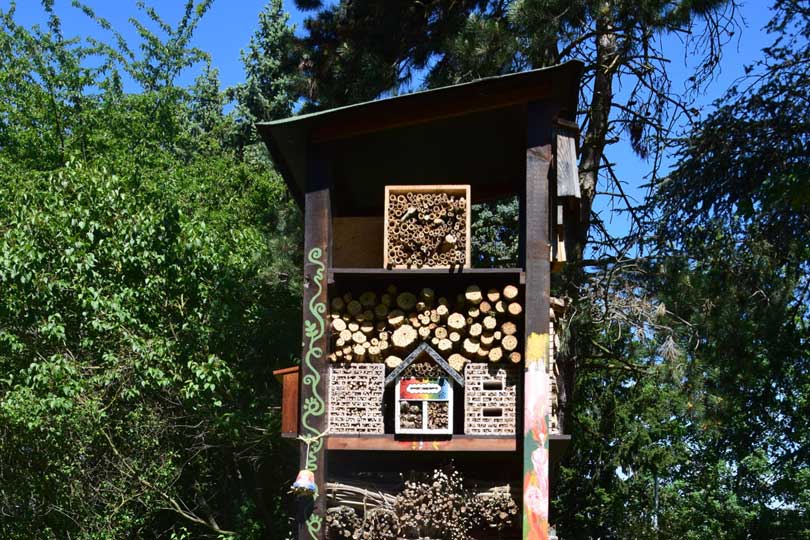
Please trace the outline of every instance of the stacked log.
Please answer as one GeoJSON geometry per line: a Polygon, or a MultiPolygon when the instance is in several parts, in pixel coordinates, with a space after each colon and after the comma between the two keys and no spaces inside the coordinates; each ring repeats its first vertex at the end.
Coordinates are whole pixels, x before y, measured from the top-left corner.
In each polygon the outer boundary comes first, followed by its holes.
{"type": "Polygon", "coordinates": [[[522,361],[519,332],[523,310],[518,287],[510,284],[500,288],[483,289],[472,284],[450,301],[429,287],[416,291],[398,290],[393,286],[386,287],[385,292],[365,291],[355,297],[349,293],[333,298],[330,303],[332,346],[329,359],[335,362],[384,362],[389,369],[395,369],[409,353],[422,342],[427,342],[460,372],[468,361],[507,362],[518,363],[522,361]]]}
{"type": "Polygon", "coordinates": [[[332,507],[327,510],[325,518],[326,528],[326,538],[329,540],[352,540],[357,532],[361,528],[362,521],[357,514],[356,510],[348,506],[342,505],[332,507]]]}
{"type": "Polygon", "coordinates": [[[388,194],[387,233],[387,264],[392,267],[441,267],[462,266],[466,264],[467,228],[467,206],[469,202],[464,194],[453,194],[443,191],[415,193],[411,192],[393,191],[388,194]]]}
{"type": "Polygon", "coordinates": [[[470,538],[494,538],[493,533],[509,539],[519,524],[520,508],[511,493],[521,491],[518,486],[502,485],[487,488],[479,482],[468,484],[460,473],[451,466],[446,470],[437,469],[430,475],[410,474],[411,479],[402,486],[397,482],[386,487],[386,491],[367,485],[361,486],[335,482],[328,483],[326,490],[329,507],[326,520],[328,540],[352,539],[375,540],[448,538],[454,540],[466,540],[470,538]],[[345,534],[353,528],[353,534],[345,534]]]}

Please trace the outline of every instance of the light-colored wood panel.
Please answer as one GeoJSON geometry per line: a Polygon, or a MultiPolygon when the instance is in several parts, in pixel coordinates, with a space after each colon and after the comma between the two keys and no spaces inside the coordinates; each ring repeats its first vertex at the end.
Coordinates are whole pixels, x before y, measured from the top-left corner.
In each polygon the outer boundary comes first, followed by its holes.
{"type": "Polygon", "coordinates": [[[378,268],[383,267],[383,218],[379,216],[371,217],[337,217],[333,219],[333,255],[332,266],[337,267],[378,268]]]}

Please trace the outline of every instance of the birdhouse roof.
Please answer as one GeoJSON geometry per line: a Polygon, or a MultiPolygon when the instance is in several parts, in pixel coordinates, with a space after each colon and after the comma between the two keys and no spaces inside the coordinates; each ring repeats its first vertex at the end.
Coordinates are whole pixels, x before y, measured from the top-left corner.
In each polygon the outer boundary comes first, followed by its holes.
{"type": "Polygon", "coordinates": [[[387,386],[399,378],[402,373],[414,362],[424,354],[426,354],[437,364],[460,386],[464,387],[464,380],[461,374],[451,367],[444,358],[427,343],[423,341],[419,346],[404,359],[403,362],[388,375],[385,380],[385,386],[387,386]]]}

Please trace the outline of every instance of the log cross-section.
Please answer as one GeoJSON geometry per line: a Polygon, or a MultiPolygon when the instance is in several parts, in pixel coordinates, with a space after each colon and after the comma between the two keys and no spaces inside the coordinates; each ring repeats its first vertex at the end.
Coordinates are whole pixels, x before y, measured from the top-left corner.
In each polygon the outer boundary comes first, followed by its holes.
{"type": "Polygon", "coordinates": [[[317,489],[314,500],[302,502],[298,519],[298,540],[323,540],[325,536],[324,520],[326,509],[325,485],[326,479],[326,448],[325,433],[327,425],[326,409],[328,386],[327,354],[329,345],[329,338],[326,328],[328,296],[326,274],[329,264],[331,213],[329,167],[320,154],[315,152],[308,160],[307,191],[305,198],[305,249],[303,301],[303,340],[300,403],[300,433],[310,443],[302,442],[300,450],[300,466],[313,472],[317,489]]]}

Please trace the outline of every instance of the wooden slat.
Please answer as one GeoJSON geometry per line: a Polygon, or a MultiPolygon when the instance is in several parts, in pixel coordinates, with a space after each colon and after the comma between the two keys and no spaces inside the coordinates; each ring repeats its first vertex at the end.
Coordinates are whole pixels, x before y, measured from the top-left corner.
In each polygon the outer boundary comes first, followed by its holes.
{"type": "Polygon", "coordinates": [[[515,437],[479,437],[457,436],[444,440],[415,438],[411,439],[397,439],[392,435],[384,435],[382,436],[331,436],[328,440],[328,450],[333,451],[389,451],[462,452],[514,452],[517,447],[515,437]]]}
{"type": "Polygon", "coordinates": [[[476,93],[460,96],[455,92],[414,94],[395,103],[384,101],[369,104],[361,109],[348,109],[344,111],[335,111],[326,122],[312,130],[310,142],[319,143],[349,138],[378,131],[410,126],[443,119],[525,103],[551,96],[554,87],[550,80],[539,80],[534,84],[518,87],[511,87],[511,81],[505,80],[484,82],[489,85],[486,92],[476,93]]]}
{"type": "Polygon", "coordinates": [[[291,367],[279,369],[272,372],[274,376],[280,383],[283,382],[283,376],[288,373],[299,372],[300,370],[300,366],[291,366],[291,367]]]}
{"type": "Polygon", "coordinates": [[[337,278],[382,278],[394,280],[411,277],[424,276],[452,276],[456,279],[467,276],[471,278],[501,278],[513,280],[517,283],[524,284],[524,271],[519,268],[465,268],[443,269],[430,268],[412,269],[394,269],[346,268],[332,268],[329,272],[330,283],[337,278]]]}
{"type": "Polygon", "coordinates": [[[579,199],[581,197],[580,192],[577,163],[575,135],[569,132],[558,130],[556,134],[556,171],[557,179],[556,184],[557,192],[557,197],[571,197],[579,199]]]}
{"type": "Polygon", "coordinates": [[[297,367],[296,369],[283,375],[282,400],[282,415],[281,434],[285,437],[294,437],[298,435],[299,394],[299,372],[297,367]]]}

